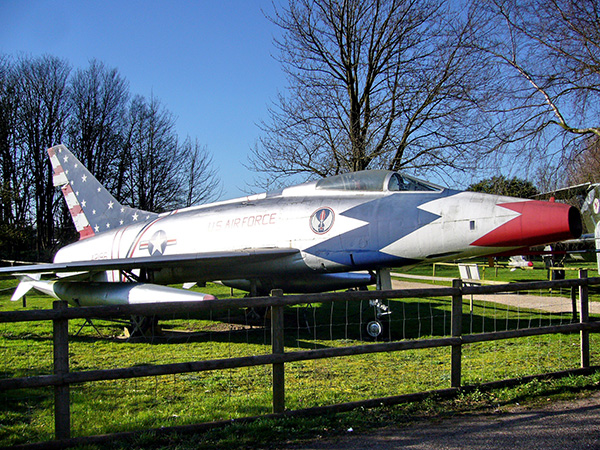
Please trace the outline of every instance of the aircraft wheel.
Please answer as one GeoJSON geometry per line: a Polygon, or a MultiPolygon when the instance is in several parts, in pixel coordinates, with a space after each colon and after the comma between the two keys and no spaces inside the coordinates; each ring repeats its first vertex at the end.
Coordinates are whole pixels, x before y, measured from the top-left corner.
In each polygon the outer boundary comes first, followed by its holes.
{"type": "Polygon", "coordinates": [[[383,324],[378,320],[373,320],[368,323],[366,327],[367,334],[372,338],[376,338],[380,336],[383,332],[383,324]]]}

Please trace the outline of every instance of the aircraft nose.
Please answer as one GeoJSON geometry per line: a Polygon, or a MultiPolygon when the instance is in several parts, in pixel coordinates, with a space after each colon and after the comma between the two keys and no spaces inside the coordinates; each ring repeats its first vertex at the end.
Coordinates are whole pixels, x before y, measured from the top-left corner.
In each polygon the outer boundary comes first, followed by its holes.
{"type": "Polygon", "coordinates": [[[478,246],[501,247],[524,247],[538,245],[580,237],[582,233],[582,222],[580,212],[575,208],[565,204],[532,200],[501,203],[496,205],[519,213],[519,215],[493,230],[471,244],[478,246]]]}

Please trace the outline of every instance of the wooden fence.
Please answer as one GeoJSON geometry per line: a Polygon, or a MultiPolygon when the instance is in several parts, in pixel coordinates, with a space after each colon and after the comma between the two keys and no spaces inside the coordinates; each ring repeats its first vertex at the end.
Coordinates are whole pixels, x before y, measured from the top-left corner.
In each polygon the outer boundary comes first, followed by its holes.
{"type": "MultiPolygon", "coordinates": [[[[588,285],[600,285],[600,278],[587,278],[587,271],[580,271],[580,279],[519,283],[485,286],[466,286],[459,280],[454,280],[452,287],[297,295],[285,295],[280,291],[273,291],[271,297],[208,300],[203,302],[68,308],[66,302],[55,302],[52,310],[0,312],[0,322],[53,321],[54,357],[54,373],[50,375],[0,379],[0,391],[49,386],[54,387],[55,421],[55,449],[72,444],[77,441],[71,438],[70,385],[80,383],[206,371],[265,365],[272,365],[273,413],[277,415],[285,413],[285,363],[356,355],[451,346],[451,371],[449,392],[456,392],[461,386],[461,353],[464,344],[557,333],[580,332],[580,368],[590,368],[589,333],[600,330],[600,323],[589,320],[588,285]],[[107,319],[126,316],[155,316],[244,307],[249,308],[271,308],[271,354],[166,364],[71,372],[69,368],[69,348],[68,321],[75,319],[107,319]],[[452,297],[450,337],[408,340],[302,351],[284,352],[283,310],[286,306],[319,303],[412,298],[452,297]],[[570,288],[578,291],[579,321],[575,323],[475,334],[462,335],[463,296],[547,289],[552,288],[570,288]]],[[[415,400],[413,395],[365,400],[337,406],[337,410],[348,410],[356,407],[398,403],[415,400]]],[[[313,413],[318,410],[331,410],[333,406],[310,409],[313,413]]]]}

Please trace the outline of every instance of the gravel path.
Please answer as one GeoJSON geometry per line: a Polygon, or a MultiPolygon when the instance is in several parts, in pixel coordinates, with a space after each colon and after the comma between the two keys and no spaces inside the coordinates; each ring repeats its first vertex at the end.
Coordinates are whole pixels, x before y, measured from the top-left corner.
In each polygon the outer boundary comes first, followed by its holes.
{"type": "MultiPolygon", "coordinates": [[[[559,296],[546,296],[526,294],[508,293],[499,293],[501,294],[478,295],[474,295],[474,300],[488,301],[510,306],[541,310],[556,313],[563,312],[567,313],[572,311],[572,303],[570,298],[559,296]]],[[[415,289],[427,287],[429,288],[436,287],[446,287],[415,282],[411,282],[392,280],[392,289],[415,289]]],[[[600,314],[600,302],[590,302],[590,314],[600,314]]],[[[464,297],[469,299],[469,296],[464,297]]]]}
{"type": "Polygon", "coordinates": [[[419,420],[406,426],[388,427],[363,433],[348,432],[345,436],[277,447],[300,450],[344,450],[367,449],[389,450],[396,449],[427,450],[448,450],[471,449],[502,450],[510,449],[525,450],[569,450],[600,449],[600,392],[586,398],[569,401],[554,402],[539,408],[514,407],[496,412],[463,415],[441,420],[419,420]]]}

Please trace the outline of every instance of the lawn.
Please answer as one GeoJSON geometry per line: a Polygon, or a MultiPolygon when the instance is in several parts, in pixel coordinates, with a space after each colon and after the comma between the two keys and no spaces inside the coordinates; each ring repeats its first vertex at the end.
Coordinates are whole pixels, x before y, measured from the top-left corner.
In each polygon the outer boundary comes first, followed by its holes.
{"type": "MultiPolygon", "coordinates": [[[[271,411],[271,367],[258,367],[80,384],[71,387],[72,435],[82,436],[230,419],[267,414],[271,411]]],[[[238,309],[161,321],[163,334],[152,339],[126,340],[122,324],[94,320],[94,328],[78,320],[69,321],[70,371],[77,371],[181,362],[265,354],[271,351],[268,319],[238,309]]],[[[286,364],[286,408],[295,409],[445,388],[450,386],[450,348],[429,349],[366,355],[286,364]]],[[[463,384],[470,384],[574,368],[579,364],[578,334],[559,334],[468,345],[463,347],[463,384]]],[[[363,330],[365,323],[373,318],[373,308],[366,302],[343,302],[286,308],[285,314],[286,353],[301,350],[364,344],[369,341],[363,330]]],[[[0,446],[53,439],[52,388],[0,392],[0,446]]],[[[52,323],[0,323],[0,377],[5,378],[52,373],[52,323]]],[[[424,339],[449,335],[450,329],[450,298],[445,298],[390,300],[391,313],[385,339],[424,339]]],[[[570,321],[569,314],[554,314],[475,301],[472,315],[466,300],[463,305],[463,332],[470,333],[565,323],[570,321]]],[[[544,270],[501,270],[495,279],[546,279],[544,270]]],[[[21,302],[9,302],[14,281],[1,281],[0,286],[0,307],[3,311],[23,308],[21,302]]],[[[45,309],[52,306],[48,297],[27,295],[27,309],[45,309]]],[[[214,284],[201,289],[223,298],[231,295],[231,290],[214,284]]],[[[599,364],[596,335],[591,336],[592,364],[599,364]]],[[[424,267],[409,272],[431,275],[432,267],[424,267]]],[[[457,276],[457,268],[442,268],[449,273],[441,276],[457,276]]],[[[234,290],[233,296],[241,297],[244,293],[234,290]]]]}

